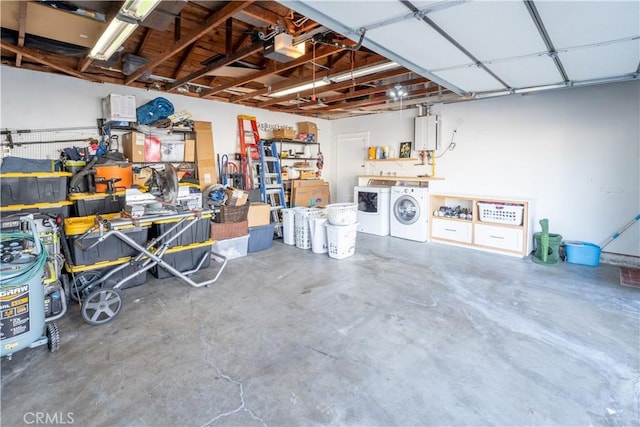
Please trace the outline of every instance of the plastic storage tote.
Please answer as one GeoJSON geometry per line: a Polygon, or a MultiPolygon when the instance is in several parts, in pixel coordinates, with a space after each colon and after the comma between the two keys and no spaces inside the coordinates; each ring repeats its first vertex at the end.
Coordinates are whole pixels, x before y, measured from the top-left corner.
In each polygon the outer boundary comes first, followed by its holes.
{"type": "Polygon", "coordinates": [[[68,172],[49,172],[45,173],[40,172],[36,173],[12,173],[0,174],[0,206],[19,205],[41,203],[52,203],[65,201],[67,197],[67,191],[68,179],[73,175],[68,172]]]}
{"type": "MultiPolygon", "coordinates": [[[[184,246],[175,246],[168,249],[165,253],[162,259],[180,272],[186,272],[195,269],[202,260],[201,270],[210,266],[213,241],[209,240],[204,242],[196,243],[184,246]]],[[[173,274],[159,265],[155,265],[150,269],[153,276],[160,279],[165,278],[172,277],[173,274]]]]}
{"type": "MultiPolygon", "coordinates": [[[[204,214],[197,218],[193,216],[188,217],[178,228],[163,238],[159,243],[160,244],[174,236],[187,226],[189,222],[196,221],[198,222],[192,225],[176,239],[170,243],[169,247],[182,246],[205,242],[210,239],[211,227],[210,225],[212,214],[204,214]]],[[[164,219],[154,220],[150,229],[149,239],[152,239],[163,234],[181,220],[181,218],[173,218],[171,219],[164,219]]]]}
{"type": "MultiPolygon", "coordinates": [[[[108,238],[89,250],[82,249],[87,248],[100,238],[100,232],[96,229],[80,239],[85,233],[93,228],[95,224],[95,216],[88,216],[86,217],[69,218],[64,220],[64,229],[68,242],[71,254],[72,262],[75,265],[90,265],[104,261],[113,261],[128,256],[136,256],[140,252],[115,236],[109,236],[108,238]]],[[[145,247],[147,241],[149,228],[151,223],[142,223],[137,227],[132,224],[124,226],[118,227],[118,230],[126,234],[137,243],[145,247]]],[[[114,218],[118,214],[111,214],[103,216],[106,218],[114,218]]]]}
{"type": "MultiPolygon", "coordinates": [[[[248,248],[249,235],[248,234],[244,236],[222,240],[217,240],[211,250],[224,256],[229,260],[246,256],[248,248]]],[[[222,259],[212,254],[213,258],[218,262],[222,262],[222,259]]]]}
{"type": "Polygon", "coordinates": [[[275,224],[268,224],[266,225],[253,227],[249,227],[248,253],[256,252],[268,249],[272,247],[274,235],[274,230],[275,224]]]}

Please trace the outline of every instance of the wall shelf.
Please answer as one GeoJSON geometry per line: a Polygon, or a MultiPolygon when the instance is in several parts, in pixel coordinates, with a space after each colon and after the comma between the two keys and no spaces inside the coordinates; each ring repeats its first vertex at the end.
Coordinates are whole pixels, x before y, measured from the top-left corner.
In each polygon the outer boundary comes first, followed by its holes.
{"type": "Polygon", "coordinates": [[[412,161],[414,162],[419,160],[416,158],[387,158],[385,159],[366,159],[365,162],[394,162],[401,161],[399,162],[406,161],[412,161]]]}

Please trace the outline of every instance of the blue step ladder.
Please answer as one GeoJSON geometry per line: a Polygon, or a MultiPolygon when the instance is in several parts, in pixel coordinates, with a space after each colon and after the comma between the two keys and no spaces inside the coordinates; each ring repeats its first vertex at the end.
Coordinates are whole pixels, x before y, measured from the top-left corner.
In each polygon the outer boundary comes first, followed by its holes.
{"type": "Polygon", "coordinates": [[[274,232],[277,237],[283,237],[281,214],[281,210],[287,207],[282,179],[281,168],[277,145],[278,143],[260,140],[258,145],[259,159],[259,171],[261,199],[265,203],[270,205],[271,223],[275,225],[274,232]]]}

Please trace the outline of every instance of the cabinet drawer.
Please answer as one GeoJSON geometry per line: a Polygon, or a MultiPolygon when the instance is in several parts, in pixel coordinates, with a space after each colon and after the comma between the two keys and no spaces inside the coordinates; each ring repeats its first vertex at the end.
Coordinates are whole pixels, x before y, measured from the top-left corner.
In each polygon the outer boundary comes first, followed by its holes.
{"type": "Polygon", "coordinates": [[[433,218],[432,221],[432,237],[450,240],[465,243],[471,243],[472,239],[471,238],[472,224],[459,221],[453,221],[433,218]]]}
{"type": "Polygon", "coordinates": [[[523,230],[519,229],[493,226],[480,224],[476,224],[475,227],[474,243],[479,245],[507,250],[521,252],[523,249],[523,230]]]}

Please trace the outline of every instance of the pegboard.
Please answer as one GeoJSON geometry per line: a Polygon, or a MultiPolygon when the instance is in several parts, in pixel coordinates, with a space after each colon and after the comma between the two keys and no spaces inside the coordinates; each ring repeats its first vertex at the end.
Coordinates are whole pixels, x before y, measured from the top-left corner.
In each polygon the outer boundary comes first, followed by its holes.
{"type": "Polygon", "coordinates": [[[61,150],[68,147],[88,147],[92,138],[99,141],[101,137],[99,131],[95,126],[91,127],[83,127],[52,129],[22,130],[2,129],[0,145],[2,148],[2,158],[9,156],[13,156],[36,159],[50,159],[54,160],[59,158],[61,150]]]}

